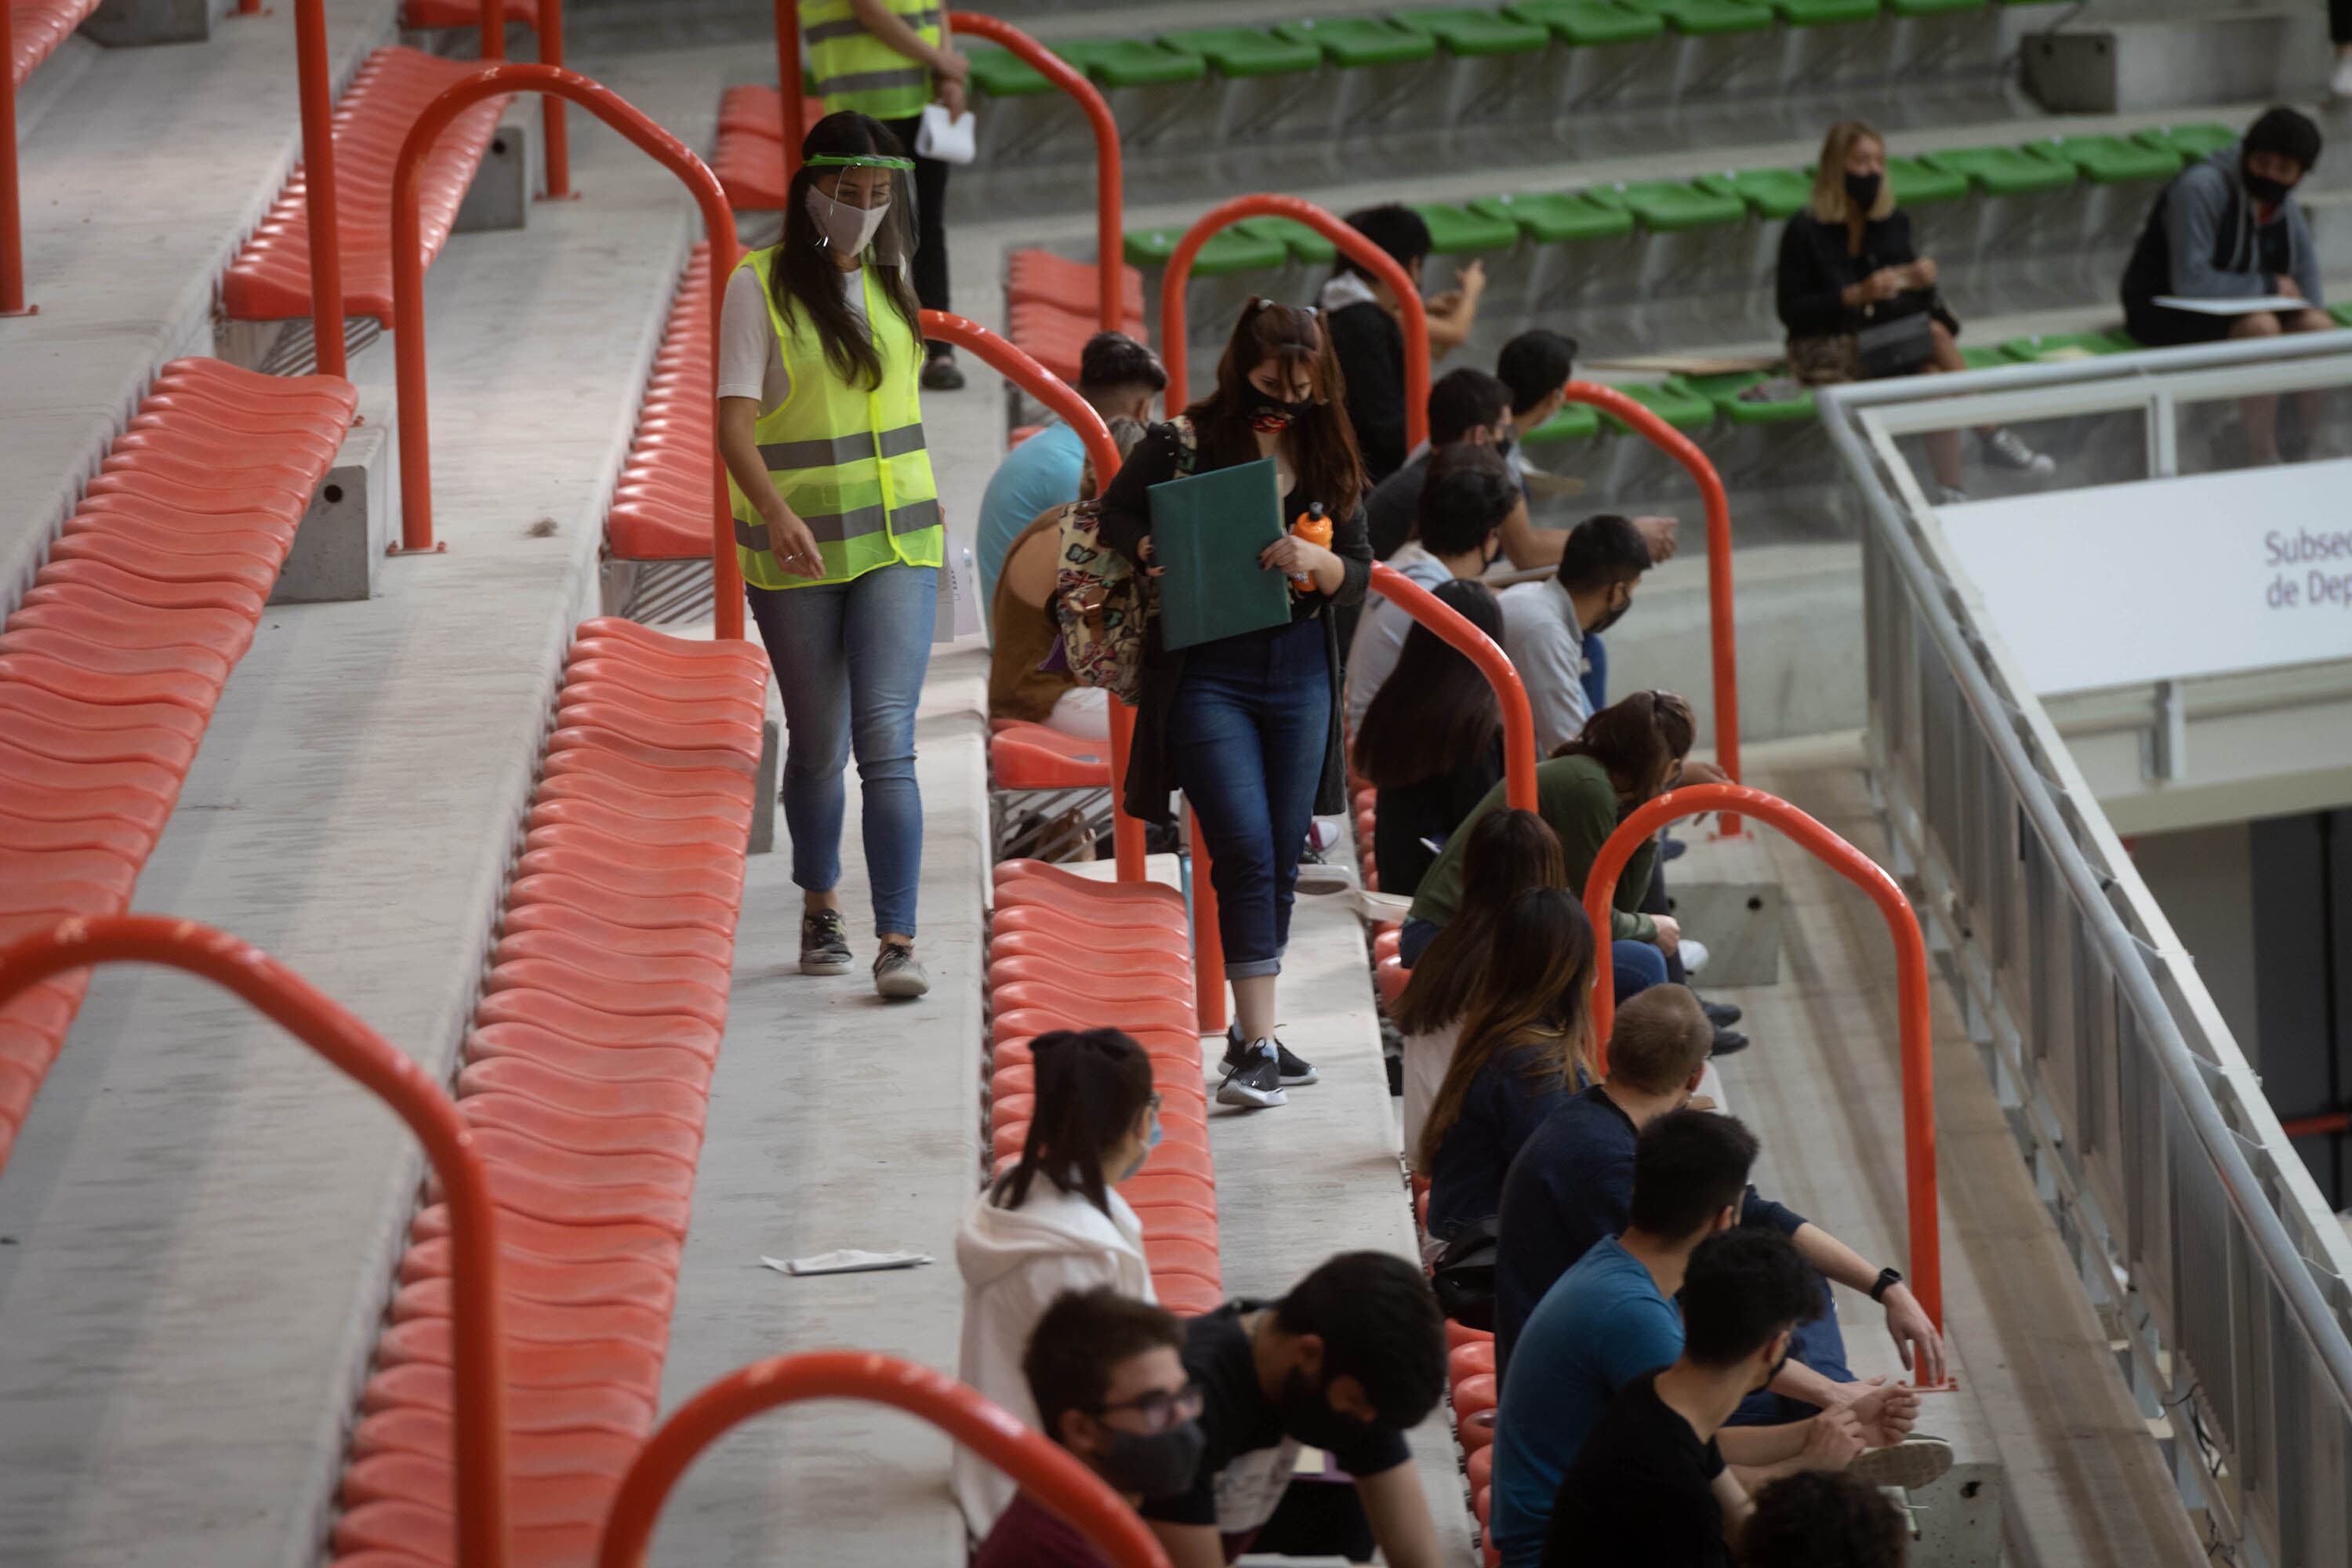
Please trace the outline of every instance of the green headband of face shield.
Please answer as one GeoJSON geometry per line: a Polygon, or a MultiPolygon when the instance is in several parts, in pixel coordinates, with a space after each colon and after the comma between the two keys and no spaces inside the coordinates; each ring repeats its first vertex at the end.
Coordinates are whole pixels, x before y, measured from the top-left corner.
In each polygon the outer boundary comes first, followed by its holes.
{"type": "Polygon", "coordinates": [[[845,155],[814,154],[805,157],[804,163],[814,167],[874,167],[910,173],[914,166],[911,159],[876,154],[845,155]]]}

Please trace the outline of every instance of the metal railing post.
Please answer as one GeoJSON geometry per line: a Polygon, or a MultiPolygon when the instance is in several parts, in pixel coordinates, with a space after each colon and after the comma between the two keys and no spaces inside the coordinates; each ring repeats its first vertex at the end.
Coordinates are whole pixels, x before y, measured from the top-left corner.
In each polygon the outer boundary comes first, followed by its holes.
{"type": "Polygon", "coordinates": [[[479,56],[486,62],[502,61],[505,58],[505,35],[504,0],[480,0],[479,21],[479,56]]]}
{"type": "MultiPolygon", "coordinates": [[[[571,184],[568,131],[564,100],[559,94],[542,96],[542,121],[547,186],[546,200],[570,199],[576,195],[571,184]]],[[[564,29],[562,0],[540,0],[538,37],[540,63],[560,68],[564,68],[564,29]]]]}
{"type": "MultiPolygon", "coordinates": [[[[459,113],[486,99],[525,89],[560,96],[580,104],[682,180],[701,206],[712,269],[713,395],[715,410],[720,302],[739,253],[731,210],[717,178],[690,149],[617,94],[583,76],[546,63],[497,63],[485,66],[446,89],[422,110],[401,148],[393,180],[392,217],[397,408],[403,513],[403,553],[436,551],[432,509],[428,400],[424,319],[420,188],[423,163],[440,134],[459,113]]],[[[714,443],[712,465],[714,617],[719,637],[744,637],[744,597],[723,463],[714,443]]]]}
{"type": "Polygon", "coordinates": [[[1169,405],[1180,408],[1189,398],[1184,289],[1194,259],[1210,237],[1246,217],[1264,216],[1288,217],[1317,230],[1353,260],[1370,268],[1400,301],[1405,364],[1406,446],[1416,447],[1427,438],[1427,404],[1430,378],[1425,309],[1415,285],[1399,264],[1355,229],[1315,204],[1289,195],[1260,194],[1234,197],[1212,208],[1186,230],[1167,265],[1161,283],[1161,358],[1170,378],[1169,405]]]}
{"type": "Polygon", "coordinates": [[[1675,790],[1644,804],[1618,826],[1595,858],[1583,893],[1584,906],[1603,954],[1596,968],[1591,1002],[1598,1068],[1606,1075],[1608,1037],[1613,1019],[1613,972],[1605,957],[1617,881],[1634,853],[1650,837],[1676,820],[1708,811],[1741,810],[1780,831],[1872,898],[1886,921],[1896,955],[1911,1289],[1933,1324],[1943,1329],[1937,1207],[1931,1017],[1926,944],[1916,913],[1899,884],[1870,858],[1799,808],[1765,792],[1734,784],[1698,784],[1675,790]]]}
{"type": "Polygon", "coordinates": [[[804,136],[805,104],[797,0],[774,0],[775,47],[778,61],[783,174],[787,186],[800,166],[801,143],[804,136]]]}
{"type": "Polygon", "coordinates": [[[212,981],[276,1023],[387,1103],[417,1137],[446,1196],[451,1249],[454,1513],[460,1568],[501,1568],[507,1557],[507,1392],[496,1220],[488,1183],[467,1121],[412,1057],[387,1043],[362,1020],[263,952],[224,931],[184,920],[132,914],[67,921],[0,952],[0,1007],[26,989],[57,974],[107,963],[138,962],[173,967],[212,981]]]}
{"type": "Polygon", "coordinates": [[[26,314],[22,243],[22,226],[13,40],[13,22],[7,0],[0,0],[0,317],[26,314]]]}
{"type": "Polygon", "coordinates": [[[342,378],[348,374],[344,338],[344,311],[332,121],[332,96],[323,0],[294,0],[299,111],[303,146],[302,174],[309,241],[316,364],[320,373],[342,378]]]}
{"type": "MultiPolygon", "coordinates": [[[[1563,389],[1566,400],[1595,406],[1622,421],[1682,466],[1699,488],[1706,515],[1712,682],[1717,763],[1736,783],[1741,776],[1731,537],[1727,493],[1718,474],[1696,446],[1641,404],[1612,388],[1573,380],[1563,389]]],[[[1741,831],[1739,816],[1727,812],[1718,821],[1721,837],[1738,837],[1741,831]]]]}

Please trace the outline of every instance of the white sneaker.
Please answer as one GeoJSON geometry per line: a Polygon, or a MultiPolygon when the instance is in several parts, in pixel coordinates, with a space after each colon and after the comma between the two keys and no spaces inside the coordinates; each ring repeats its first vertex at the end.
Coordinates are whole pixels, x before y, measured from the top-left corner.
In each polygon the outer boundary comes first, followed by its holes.
{"type": "Polygon", "coordinates": [[[1706,965],[1709,957],[1709,950],[1703,942],[1685,937],[1678,942],[1677,952],[1686,974],[1697,974],[1706,965]]]}
{"type": "Polygon", "coordinates": [[[1969,498],[1965,490],[1958,487],[1931,483],[1927,488],[1928,498],[1932,505],[1938,507],[1965,504],[1969,501],[1969,498]]]}
{"type": "Polygon", "coordinates": [[[2036,452],[2007,426],[2000,426],[1989,436],[1979,436],[1979,447],[1989,466],[2045,479],[2054,474],[2056,462],[2046,454],[2036,452]]]}
{"type": "Polygon", "coordinates": [[[1345,838],[1345,827],[1333,818],[1318,817],[1313,820],[1307,837],[1307,848],[1314,854],[1326,854],[1338,847],[1345,838]]]}
{"type": "Polygon", "coordinates": [[[1849,1472],[1871,1486],[1916,1489],[1926,1486],[1950,1471],[1955,1457],[1952,1446],[1946,1439],[1914,1435],[1900,1443],[1866,1451],[1853,1460],[1849,1472]]]}

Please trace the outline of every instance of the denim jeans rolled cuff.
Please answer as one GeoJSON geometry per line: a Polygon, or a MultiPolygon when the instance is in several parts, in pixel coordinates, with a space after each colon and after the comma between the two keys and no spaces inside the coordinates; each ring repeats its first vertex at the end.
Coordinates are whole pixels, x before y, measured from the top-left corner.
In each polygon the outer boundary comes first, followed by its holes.
{"type": "Polygon", "coordinates": [[[1442,926],[1423,919],[1409,916],[1403,922],[1399,932],[1399,958],[1402,967],[1408,971],[1412,970],[1443,930],[1442,926]]]}
{"type": "Polygon", "coordinates": [[[1228,980],[1242,980],[1274,976],[1280,974],[1284,952],[1278,951],[1272,958],[1248,959],[1236,962],[1228,961],[1225,966],[1225,973],[1228,980]]]}
{"type": "Polygon", "coordinates": [[[930,651],[940,570],[902,564],[877,568],[847,582],[782,590],[747,587],[748,601],[776,677],[786,724],[782,802],[795,884],[808,892],[831,892],[841,880],[840,844],[846,815],[845,771],[854,752],[861,784],[861,830],[877,934],[915,935],[924,824],[914,763],[915,717],[930,651]]]}
{"type": "Polygon", "coordinates": [[[1612,941],[1611,952],[1616,1000],[1620,1002],[1650,987],[1666,983],[1667,973],[1664,954],[1653,943],[1626,940],[1612,941]]]}

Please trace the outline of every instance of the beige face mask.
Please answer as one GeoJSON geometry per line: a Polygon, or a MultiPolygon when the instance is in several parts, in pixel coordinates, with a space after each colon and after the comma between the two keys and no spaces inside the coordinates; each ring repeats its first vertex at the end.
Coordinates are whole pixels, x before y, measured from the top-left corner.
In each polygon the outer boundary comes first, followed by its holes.
{"type": "Polygon", "coordinates": [[[807,194],[806,209],[818,232],[822,243],[838,255],[860,256],[866,250],[889,213],[891,204],[887,200],[874,206],[862,208],[840,203],[812,185],[807,194]]]}

